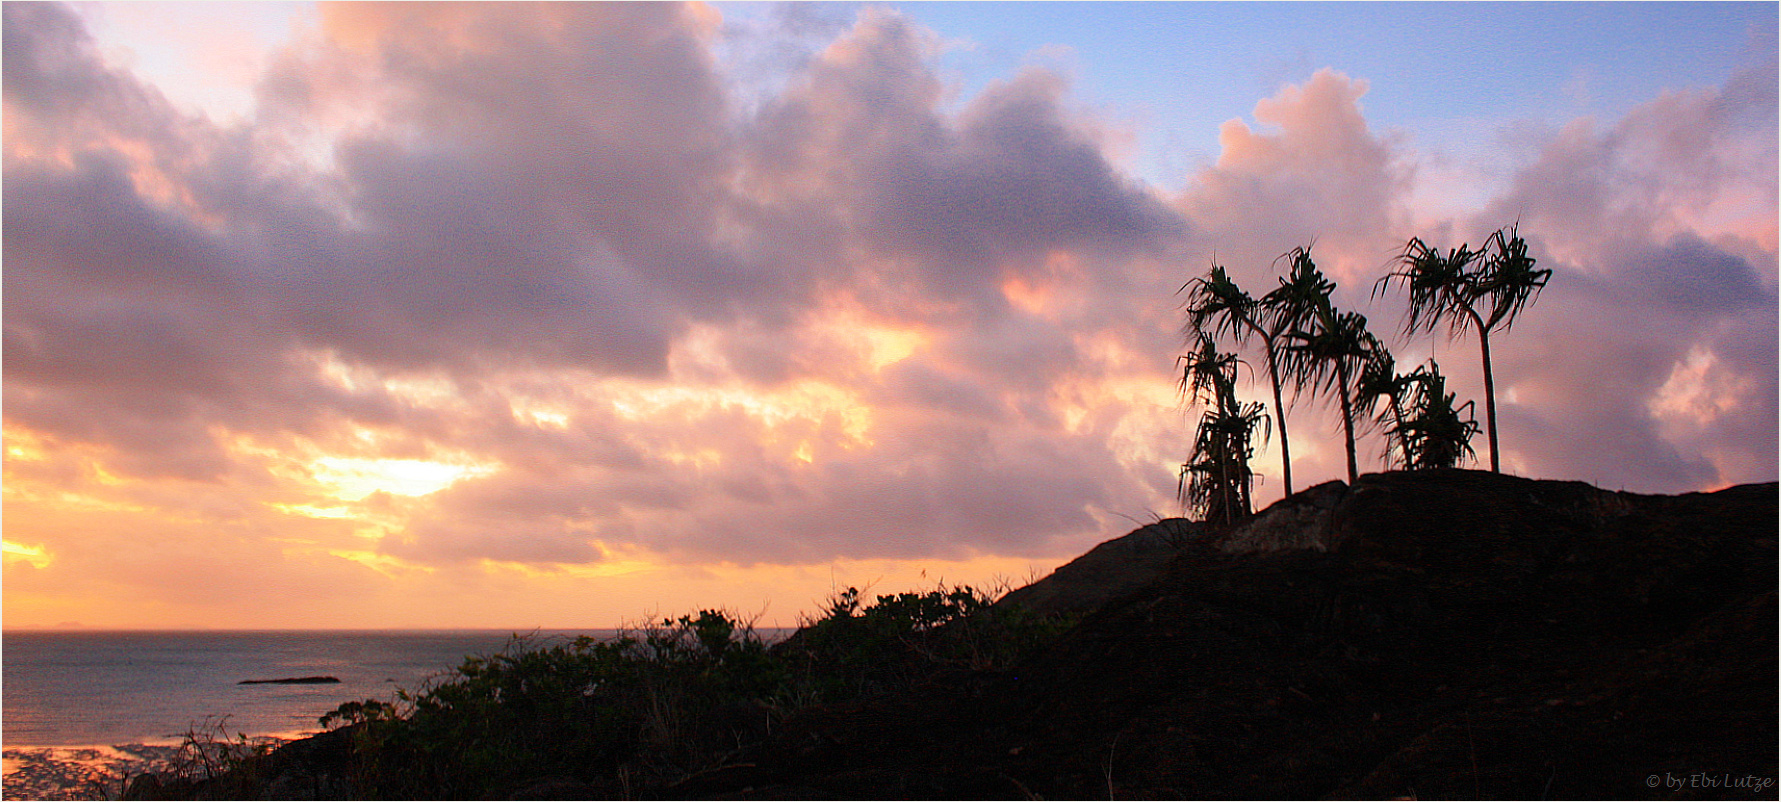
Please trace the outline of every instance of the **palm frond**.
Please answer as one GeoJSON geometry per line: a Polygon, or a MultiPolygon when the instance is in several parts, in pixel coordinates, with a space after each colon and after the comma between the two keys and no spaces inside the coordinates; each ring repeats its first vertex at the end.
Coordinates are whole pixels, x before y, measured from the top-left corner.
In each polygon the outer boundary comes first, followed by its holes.
{"type": "Polygon", "coordinates": [[[1487,328],[1506,330],[1511,328],[1516,317],[1537,297],[1552,275],[1552,270],[1535,268],[1536,260],[1529,255],[1527,242],[1518,235],[1516,226],[1493,233],[1486,246],[1491,252],[1478,279],[1479,292],[1489,305],[1490,313],[1485,318],[1487,328]]]}

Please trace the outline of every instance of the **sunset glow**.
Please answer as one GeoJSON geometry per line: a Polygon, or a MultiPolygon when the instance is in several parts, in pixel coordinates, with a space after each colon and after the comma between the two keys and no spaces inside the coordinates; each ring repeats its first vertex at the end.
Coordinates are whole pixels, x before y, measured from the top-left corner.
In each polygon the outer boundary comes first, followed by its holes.
{"type": "MultiPolygon", "coordinates": [[[[995,4],[1000,23],[965,5],[10,3],[5,6],[4,625],[9,628],[597,627],[721,606],[787,626],[848,585],[890,593],[938,583],[1020,584],[1141,523],[1181,513],[1175,489],[1194,414],[1176,391],[1181,285],[1217,260],[1253,295],[1272,289],[1285,251],[1310,242],[1344,309],[1361,310],[1406,366],[1434,356],[1463,401],[1483,393],[1476,339],[1403,335],[1401,299],[1372,289],[1409,236],[1451,247],[1515,222],[1554,279],[1511,331],[1492,338],[1506,469],[1642,492],[1693,491],[1776,478],[1777,147],[1775,6],[1701,3],[1683,41],[1670,4],[1610,4],[1597,12],[1616,22],[1571,47],[1489,55],[1457,76],[1364,44],[1395,30],[1359,5],[995,4]],[[1290,21],[1353,17],[1352,46],[1290,21]],[[1088,34],[1130,30],[1127,47],[1088,34]]],[[[1305,487],[1342,475],[1341,427],[1325,399],[1301,396],[1290,415],[1295,484],[1305,487]]],[[[1402,11],[1457,37],[1484,17],[1498,30],[1548,31],[1547,4],[1410,6],[1402,11]]],[[[1255,455],[1262,504],[1280,497],[1278,428],[1255,455]]],[[[1266,398],[1265,363],[1251,351],[1241,372],[1246,401],[1266,398]]],[[[1363,471],[1381,469],[1379,434],[1366,434],[1363,471]]]]}

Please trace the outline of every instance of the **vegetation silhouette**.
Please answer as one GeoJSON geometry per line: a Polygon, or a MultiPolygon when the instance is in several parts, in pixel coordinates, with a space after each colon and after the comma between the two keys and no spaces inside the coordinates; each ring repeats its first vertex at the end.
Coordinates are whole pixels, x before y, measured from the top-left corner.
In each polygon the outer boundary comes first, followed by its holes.
{"type": "MultiPolygon", "coordinates": [[[[393,702],[372,699],[342,704],[319,721],[343,748],[339,782],[319,798],[528,798],[634,798],[648,790],[676,799],[689,781],[738,765],[738,754],[766,739],[789,717],[828,706],[853,704],[902,692],[949,673],[996,672],[1030,656],[1078,621],[1075,615],[1039,615],[1017,606],[994,606],[991,593],[968,586],[941,586],[928,592],[882,595],[867,603],[855,587],[835,594],[819,616],[784,641],[770,643],[746,620],[726,611],[710,610],[623,630],[609,641],[585,637],[545,645],[517,637],[499,654],[472,657],[419,690],[400,690],[393,702]],[[549,790],[532,787],[541,777],[563,782],[549,790]]],[[[180,778],[137,788],[136,798],[253,797],[264,774],[253,760],[236,760],[226,778],[208,770],[197,784],[180,778]]]]}
{"type": "Polygon", "coordinates": [[[1376,342],[1366,330],[1366,317],[1356,312],[1342,312],[1337,310],[1326,295],[1315,300],[1310,326],[1287,334],[1286,363],[1289,373],[1319,391],[1334,394],[1338,399],[1342,418],[1348,482],[1352,485],[1358,478],[1354,406],[1355,382],[1376,342]]]}
{"type": "Polygon", "coordinates": [[[1494,381],[1489,338],[1491,331],[1508,331],[1524,308],[1535,300],[1552,275],[1551,269],[1539,269],[1516,225],[1495,231],[1476,252],[1464,243],[1444,254],[1417,237],[1408,241],[1396,260],[1401,268],[1381,278],[1374,286],[1375,297],[1395,283],[1405,286],[1410,304],[1405,317],[1405,332],[1432,331],[1445,321],[1451,338],[1459,337],[1468,325],[1479,335],[1484,381],[1490,471],[1500,472],[1494,381]]]}
{"type": "Polygon", "coordinates": [[[1214,262],[1207,276],[1191,280],[1177,292],[1187,292],[1186,313],[1183,334],[1190,342],[1202,335],[1220,336],[1228,332],[1240,347],[1253,335],[1262,341],[1273,396],[1274,420],[1279,429],[1283,480],[1286,496],[1293,493],[1290,450],[1279,366],[1282,334],[1293,316],[1279,313],[1278,306],[1294,296],[1270,294],[1271,304],[1265,305],[1238,287],[1227,275],[1225,269],[1214,262]]]}
{"type": "Polygon", "coordinates": [[[1445,392],[1445,378],[1440,374],[1438,364],[1432,360],[1404,378],[1411,389],[1408,406],[1411,413],[1397,419],[1393,432],[1404,445],[1404,468],[1408,470],[1426,470],[1456,467],[1464,457],[1475,456],[1469,440],[1481,429],[1470,413],[1474,402],[1468,401],[1456,407],[1454,394],[1445,392]]]}
{"type": "Polygon", "coordinates": [[[1405,439],[1405,408],[1415,381],[1412,375],[1404,375],[1396,372],[1395,358],[1383,344],[1374,341],[1362,365],[1356,386],[1355,406],[1364,414],[1374,416],[1373,421],[1388,435],[1383,455],[1387,465],[1393,464],[1392,447],[1395,442],[1398,448],[1398,464],[1407,466],[1411,446],[1405,439]]]}
{"type": "Polygon", "coordinates": [[[1184,506],[1205,521],[1232,526],[1251,515],[1254,474],[1248,464],[1253,455],[1255,433],[1259,426],[1265,439],[1268,421],[1262,403],[1241,403],[1235,395],[1235,385],[1238,361],[1235,354],[1219,353],[1210,335],[1199,334],[1200,348],[1192,355],[1177,360],[1184,365],[1179,385],[1181,391],[1195,401],[1211,404],[1200,419],[1189,461],[1182,466],[1178,492],[1184,506]]]}
{"type": "Polygon", "coordinates": [[[1414,470],[1456,466],[1475,454],[1470,441],[1481,429],[1489,432],[1490,470],[1500,472],[1489,334],[1507,330],[1546,285],[1553,271],[1539,268],[1515,225],[1494,232],[1477,251],[1464,244],[1443,254],[1419,238],[1412,238],[1393,260],[1399,267],[1373,284],[1375,299],[1397,282],[1407,286],[1410,297],[1403,330],[1411,336],[1447,323],[1449,337],[1458,337],[1469,327],[1478,332],[1484,371],[1486,421],[1482,428],[1471,415],[1474,402],[1456,403],[1434,361],[1401,375],[1387,346],[1367,329],[1366,316],[1337,309],[1331,299],[1337,285],[1319,271],[1309,245],[1292,249],[1280,257],[1289,267],[1276,288],[1258,300],[1242,290],[1215,258],[1207,274],[1187,281],[1176,293],[1185,293],[1183,335],[1196,353],[1179,358],[1182,394],[1205,406],[1178,487],[1185,511],[1211,523],[1232,523],[1249,514],[1254,476],[1248,466],[1255,426],[1268,424],[1258,405],[1243,404],[1234,395],[1236,355],[1217,352],[1217,338],[1227,337],[1238,348],[1259,339],[1266,359],[1275,423],[1279,424],[1283,482],[1287,497],[1294,493],[1284,389],[1333,395],[1342,417],[1348,483],[1358,480],[1357,429],[1374,426],[1385,435],[1384,464],[1414,470]]]}

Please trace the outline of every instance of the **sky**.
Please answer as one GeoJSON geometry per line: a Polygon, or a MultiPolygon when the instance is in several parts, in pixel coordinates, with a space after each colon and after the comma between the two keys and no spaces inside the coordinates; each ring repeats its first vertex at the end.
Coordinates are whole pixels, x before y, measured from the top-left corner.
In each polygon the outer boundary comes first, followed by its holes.
{"type": "MultiPolygon", "coordinates": [[[[1303,245],[1406,367],[1434,358],[1461,399],[1484,403],[1476,337],[1403,333],[1404,298],[1371,290],[1409,237],[1452,248],[1514,223],[1552,280],[1492,346],[1504,471],[1649,494],[1707,490],[1777,478],[1777,16],[1774,3],[592,4],[4,4],[3,585],[6,628],[602,628],[715,607],[789,627],[841,587],[886,594],[944,583],[1021,584],[1142,523],[1181,513],[1174,494],[1196,411],[1176,391],[1181,285],[1217,262],[1254,295],[1274,287],[1280,254],[1303,245]]],[[[1287,413],[1299,487],[1344,476],[1341,426],[1327,399],[1300,394],[1287,413]]],[[[1261,504],[1282,496],[1277,441],[1257,452],[1261,504]]],[[[1385,466],[1377,432],[1359,442],[1363,472],[1385,466]]],[[[1239,394],[1268,397],[1247,370],[1239,394]]]]}

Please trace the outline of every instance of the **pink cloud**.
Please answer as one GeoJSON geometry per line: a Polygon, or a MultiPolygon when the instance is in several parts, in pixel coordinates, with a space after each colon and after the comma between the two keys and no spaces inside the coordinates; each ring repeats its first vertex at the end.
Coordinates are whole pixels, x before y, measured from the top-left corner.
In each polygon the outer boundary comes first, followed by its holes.
{"type": "MultiPolygon", "coordinates": [[[[1128,515],[1168,514],[1189,422],[1169,390],[1180,321],[1172,292],[1216,255],[1253,294],[1271,288],[1276,255],[1312,241],[1344,307],[1366,310],[1379,333],[1395,331],[1399,299],[1369,300],[1373,281],[1408,235],[1473,239],[1517,218],[1554,281],[1512,333],[1496,340],[1505,448],[1514,469],[1664,492],[1773,476],[1775,371],[1774,98],[1754,72],[1718,89],[1668,95],[1610,125],[1581,123],[1537,137],[1506,192],[1478,212],[1409,229],[1415,156],[1408,139],[1368,124],[1365,81],[1326,69],[1257,103],[1253,120],[1224,126],[1221,157],[1170,197],[1131,178],[1110,154],[1120,135],[1077,109],[1066,77],[1031,67],[955,104],[937,66],[937,37],[893,13],[867,8],[852,22],[782,19],[796,46],[768,58],[788,75],[770,91],[746,98],[712,53],[724,24],[695,8],[665,5],[326,6],[323,29],[277,56],[260,81],[260,118],[240,128],[188,117],[129,74],[105,66],[73,15],[57,5],[6,6],[5,381],[8,447],[63,456],[8,459],[8,489],[8,521],[64,555],[44,568],[9,567],[8,586],[42,591],[81,569],[98,578],[80,591],[188,603],[158,583],[243,559],[269,564],[227,594],[366,580],[375,590],[505,582],[475,573],[490,563],[558,572],[638,561],[739,565],[1066,555],[1116,533],[1128,515]],[[427,495],[380,491],[344,499],[315,466],[323,458],[476,466],[427,495]],[[82,513],[78,549],[57,540],[59,487],[92,499],[106,514],[82,513]],[[107,548],[135,529],[183,543],[166,559],[107,548]]],[[[1295,474],[1307,485],[1341,474],[1334,416],[1305,399],[1293,411],[1295,474]]],[[[1474,343],[1391,337],[1404,355],[1436,354],[1462,397],[1479,392],[1474,343]]],[[[1275,463],[1261,456],[1264,500],[1278,493],[1275,463]]]]}

